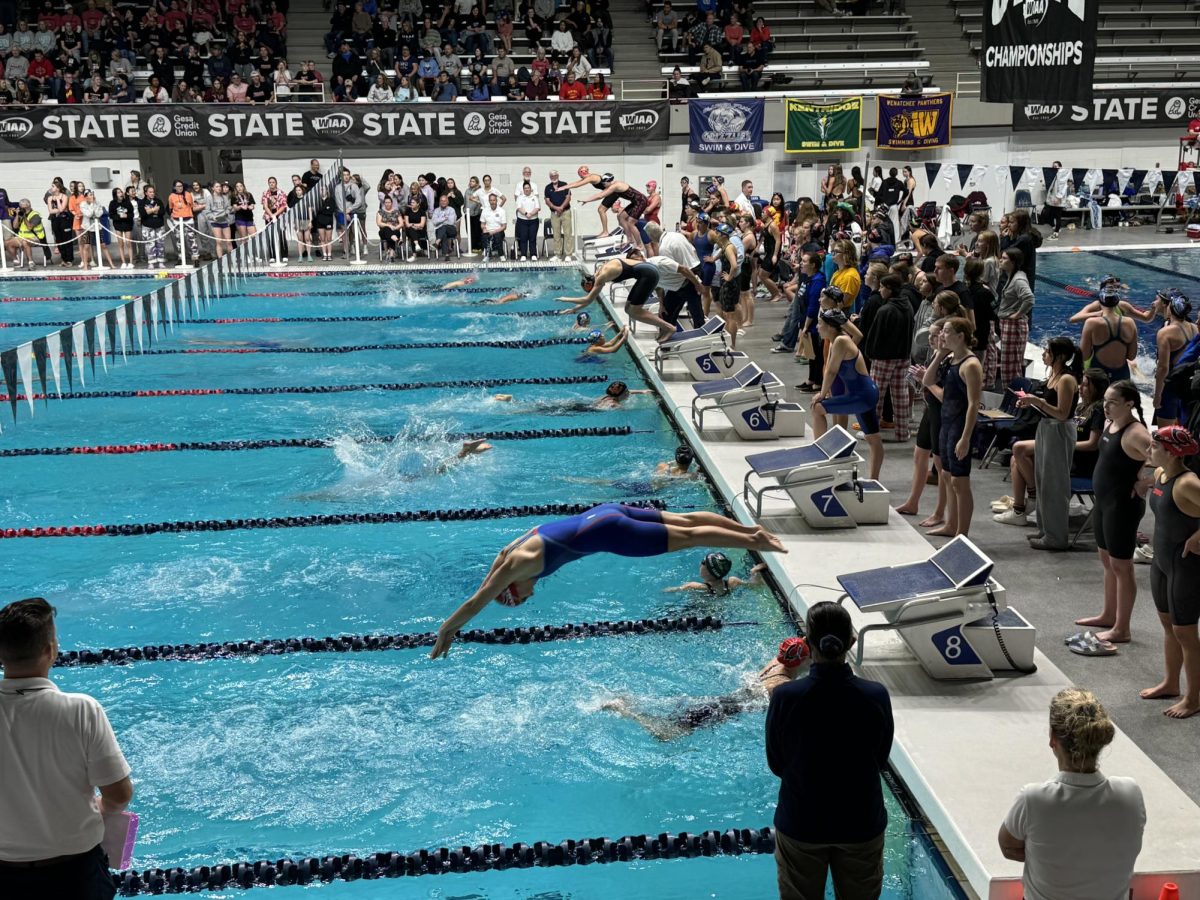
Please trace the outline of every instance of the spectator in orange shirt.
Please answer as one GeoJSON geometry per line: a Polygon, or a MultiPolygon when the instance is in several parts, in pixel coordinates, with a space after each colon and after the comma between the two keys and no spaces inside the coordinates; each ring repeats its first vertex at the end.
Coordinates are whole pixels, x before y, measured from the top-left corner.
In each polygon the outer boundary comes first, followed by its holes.
{"type": "Polygon", "coordinates": [[[575,101],[586,99],[588,95],[588,90],[586,86],[575,79],[573,72],[568,70],[559,91],[559,96],[560,100],[575,101]]]}
{"type": "MultiPolygon", "coordinates": [[[[178,249],[180,237],[180,222],[184,223],[184,233],[188,242],[188,248],[194,261],[199,255],[199,250],[194,223],[194,201],[193,196],[182,180],[177,180],[173,182],[171,193],[167,197],[167,205],[171,221],[173,235],[178,249]]],[[[182,249],[180,250],[181,263],[183,259],[182,249]]]]}
{"type": "Polygon", "coordinates": [[[736,51],[740,46],[743,40],[745,33],[744,27],[741,24],[738,16],[736,12],[730,14],[730,22],[725,27],[723,32],[725,45],[723,50],[728,53],[736,51]]]}

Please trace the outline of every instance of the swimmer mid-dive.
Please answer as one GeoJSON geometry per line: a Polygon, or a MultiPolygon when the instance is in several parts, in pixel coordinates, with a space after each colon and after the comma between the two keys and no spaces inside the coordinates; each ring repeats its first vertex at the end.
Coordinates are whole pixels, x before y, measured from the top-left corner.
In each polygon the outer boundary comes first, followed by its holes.
{"type": "Polygon", "coordinates": [[[608,553],[629,557],[652,557],[694,547],[714,547],[772,552],[788,552],[777,536],[758,525],[746,525],[708,511],[681,514],[606,502],[578,515],[537,525],[499,551],[479,589],[441,625],[431,658],[447,655],[457,633],[492,601],[508,606],[520,606],[533,595],[537,580],[549,576],[568,563],[596,553],[608,553]]]}
{"type": "Polygon", "coordinates": [[[441,286],[440,290],[451,290],[468,286],[475,284],[478,280],[479,276],[476,274],[470,274],[461,279],[449,282],[441,286]]]}
{"type": "Polygon", "coordinates": [[[669,715],[650,714],[637,710],[628,698],[618,698],[605,702],[601,708],[632,720],[660,741],[669,741],[689,734],[698,728],[714,726],[740,713],[757,709],[765,709],[771,693],[774,689],[795,679],[809,657],[808,645],[803,638],[793,637],[784,640],[780,645],[776,657],[759,672],[757,678],[728,694],[688,705],[669,715]]]}
{"type": "MultiPolygon", "coordinates": [[[[603,396],[593,401],[577,400],[543,401],[532,404],[541,413],[569,412],[583,412],[597,410],[616,410],[629,396],[652,394],[649,389],[630,390],[624,381],[614,381],[609,383],[603,396]]],[[[499,402],[516,402],[513,394],[494,394],[492,400],[499,402]]]]}
{"type": "Polygon", "coordinates": [[[725,553],[713,552],[704,556],[699,565],[700,582],[692,581],[676,586],[666,588],[663,592],[700,591],[717,596],[725,596],[741,586],[757,586],[764,583],[763,574],[767,567],[762,563],[755,565],[750,571],[749,578],[743,579],[729,574],[732,568],[732,562],[725,553]]]}

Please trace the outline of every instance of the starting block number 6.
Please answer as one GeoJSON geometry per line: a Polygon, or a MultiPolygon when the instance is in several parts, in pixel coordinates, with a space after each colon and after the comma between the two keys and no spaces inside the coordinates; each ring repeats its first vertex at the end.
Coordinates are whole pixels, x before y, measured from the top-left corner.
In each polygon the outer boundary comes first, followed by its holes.
{"type": "Polygon", "coordinates": [[[770,430],[770,426],[761,412],[758,406],[743,412],[742,416],[752,431],[766,431],[770,430]]]}

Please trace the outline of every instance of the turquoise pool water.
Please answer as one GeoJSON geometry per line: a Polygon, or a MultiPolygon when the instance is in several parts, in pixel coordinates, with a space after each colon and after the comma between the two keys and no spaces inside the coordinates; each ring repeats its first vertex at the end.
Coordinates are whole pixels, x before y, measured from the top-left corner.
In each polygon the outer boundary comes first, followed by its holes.
{"type": "MultiPolygon", "coordinates": [[[[142,825],[135,868],[440,847],[768,825],[778,783],[765,767],[762,708],[678,740],[664,743],[601,707],[619,696],[655,714],[734,690],[752,678],[791,626],[768,589],[748,589],[722,600],[663,591],[695,576],[699,553],[656,559],[589,558],[562,569],[520,609],[488,608],[475,623],[482,628],[699,614],[756,624],[711,632],[592,638],[535,645],[458,645],[447,661],[431,662],[423,650],[262,657],[57,670],[62,688],[89,692],[104,702],[133,768],[142,825]]],[[[652,397],[634,397],[615,413],[587,408],[604,383],[322,394],[91,399],[53,402],[5,431],[0,446],[13,448],[303,437],[329,441],[324,448],[6,458],[0,528],[14,528],[656,499],[681,509],[721,508],[704,482],[655,480],[654,465],[670,457],[679,438],[652,397]],[[629,425],[629,435],[496,441],[487,455],[458,462],[452,433],[629,425]]],[[[497,549],[537,520],[487,520],[0,541],[3,596],[44,595],[57,606],[63,650],[156,643],[430,631],[477,586],[497,549]]],[[[156,347],[217,350],[571,337],[570,319],[517,315],[554,306],[547,299],[567,289],[562,274],[488,273],[475,293],[436,293],[444,274],[247,279],[241,291],[296,295],[221,299],[205,317],[391,316],[387,321],[187,323],[156,347]],[[520,284],[528,299],[497,308],[478,301],[520,284]]],[[[646,385],[627,353],[584,362],[577,344],[532,349],[454,348],[331,354],[213,353],[132,358],[86,386],[98,390],[262,387],[588,375],[646,385]]],[[[772,859],[743,856],[332,884],[314,889],[330,897],[762,897],[774,889],[772,859]]],[[[891,795],[886,898],[958,897],[916,827],[891,795]]],[[[0,303],[5,323],[98,313],[116,301],[0,303]]],[[[123,294],[147,289],[142,280],[54,284],[53,290],[123,294]]],[[[49,294],[46,284],[21,283],[6,289],[49,294]]],[[[753,561],[737,554],[734,570],[744,573],[753,561]]],[[[6,342],[25,328],[0,329],[6,342]]]]}

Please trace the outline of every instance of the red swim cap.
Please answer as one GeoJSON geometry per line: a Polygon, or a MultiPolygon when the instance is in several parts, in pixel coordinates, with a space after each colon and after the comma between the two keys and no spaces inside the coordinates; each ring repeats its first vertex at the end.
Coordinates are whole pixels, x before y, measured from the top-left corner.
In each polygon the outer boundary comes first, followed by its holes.
{"type": "Polygon", "coordinates": [[[1200,452],[1200,444],[1192,433],[1185,427],[1177,425],[1161,427],[1153,434],[1153,440],[1157,442],[1171,455],[1177,457],[1185,457],[1195,455],[1200,452]]]}
{"type": "Polygon", "coordinates": [[[790,637],[781,642],[776,660],[787,668],[794,668],[800,666],[810,655],[809,647],[805,639],[801,637],[790,637]]]}
{"type": "Polygon", "coordinates": [[[579,167],[577,171],[578,178],[582,178],[587,177],[590,173],[589,167],[585,165],[579,167]]]}
{"type": "Polygon", "coordinates": [[[510,584],[495,598],[496,602],[509,607],[516,607],[524,603],[527,598],[523,599],[519,598],[515,584],[510,584]]]}

